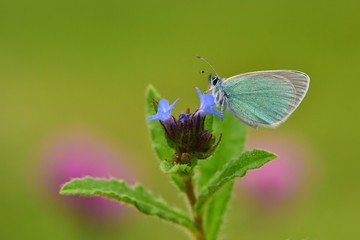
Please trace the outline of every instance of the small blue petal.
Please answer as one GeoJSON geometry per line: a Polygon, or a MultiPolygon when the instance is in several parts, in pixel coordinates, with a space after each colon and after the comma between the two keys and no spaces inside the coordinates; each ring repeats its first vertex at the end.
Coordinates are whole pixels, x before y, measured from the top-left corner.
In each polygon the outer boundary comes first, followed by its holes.
{"type": "Polygon", "coordinates": [[[168,100],[164,99],[161,99],[158,104],[158,110],[156,114],[147,118],[146,120],[150,121],[154,120],[158,120],[165,121],[171,118],[171,113],[176,103],[179,99],[176,99],[170,106],[168,100]]]}
{"type": "Polygon", "coordinates": [[[197,91],[200,98],[201,98],[202,94],[203,95],[201,91],[198,87],[195,87],[196,91],[197,91]]]}
{"type": "Polygon", "coordinates": [[[196,89],[200,98],[200,105],[199,112],[202,112],[206,114],[214,114],[218,116],[219,118],[223,119],[223,114],[218,110],[214,107],[215,103],[214,98],[212,94],[202,94],[202,93],[199,88],[196,87],[196,89]]]}
{"type": "Polygon", "coordinates": [[[205,114],[214,114],[220,118],[223,119],[223,117],[224,117],[222,112],[217,109],[213,107],[211,108],[205,110],[207,111],[203,111],[207,113],[205,114]]]}
{"type": "Polygon", "coordinates": [[[175,105],[179,100],[179,98],[178,98],[170,105],[171,111],[173,109],[175,105]]]}
{"type": "Polygon", "coordinates": [[[181,123],[185,123],[183,122],[188,121],[191,115],[191,113],[184,113],[180,114],[179,118],[178,118],[181,123]]]}

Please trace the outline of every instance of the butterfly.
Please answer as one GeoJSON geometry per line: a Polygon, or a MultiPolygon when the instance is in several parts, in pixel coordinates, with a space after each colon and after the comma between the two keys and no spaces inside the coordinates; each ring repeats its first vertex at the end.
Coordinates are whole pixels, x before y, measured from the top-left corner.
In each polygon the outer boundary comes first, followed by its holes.
{"type": "Polygon", "coordinates": [[[213,67],[202,57],[197,57],[206,62],[213,70],[215,74],[209,74],[208,80],[209,82],[209,90],[213,95],[216,106],[220,108],[222,112],[226,109],[241,121],[250,126],[256,128],[259,126],[275,128],[284,122],[292,114],[302,101],[309,87],[310,79],[308,75],[302,72],[293,70],[275,70],[251,72],[241,74],[228,78],[223,78],[218,75],[213,67]]]}

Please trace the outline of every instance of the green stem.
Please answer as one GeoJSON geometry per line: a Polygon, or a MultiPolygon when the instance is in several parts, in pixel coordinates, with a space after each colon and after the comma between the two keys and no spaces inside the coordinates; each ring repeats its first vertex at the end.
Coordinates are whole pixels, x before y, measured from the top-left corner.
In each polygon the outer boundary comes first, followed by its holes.
{"type": "Polygon", "coordinates": [[[186,177],[185,179],[184,177],[185,191],[186,195],[190,204],[192,211],[194,222],[195,225],[199,232],[194,235],[196,240],[206,240],[205,232],[203,226],[203,214],[201,213],[198,214],[194,212],[194,206],[196,202],[196,198],[194,188],[192,181],[192,177],[186,177]]]}

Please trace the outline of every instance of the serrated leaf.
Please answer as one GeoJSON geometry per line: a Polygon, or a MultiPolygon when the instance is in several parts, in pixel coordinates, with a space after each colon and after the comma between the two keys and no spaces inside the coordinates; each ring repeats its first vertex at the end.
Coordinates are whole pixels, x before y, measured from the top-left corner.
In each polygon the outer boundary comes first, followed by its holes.
{"type": "MultiPolygon", "coordinates": [[[[215,117],[213,120],[213,132],[217,137],[222,132],[222,141],[211,158],[200,162],[200,174],[198,181],[200,188],[206,185],[213,176],[224,167],[224,166],[230,159],[237,158],[241,155],[245,144],[246,132],[246,126],[237,119],[227,112],[225,112],[223,121],[215,117]]],[[[231,196],[233,187],[233,183],[229,181],[228,186],[223,188],[215,194],[207,205],[206,211],[204,213],[204,225],[208,240],[214,240],[216,239],[223,221],[224,214],[231,196]]]]}
{"type": "Polygon", "coordinates": [[[172,174],[170,175],[175,185],[181,192],[185,192],[186,191],[186,187],[185,185],[183,176],[176,174],[172,174]]]}
{"type": "Polygon", "coordinates": [[[137,184],[133,187],[129,186],[126,182],[112,178],[113,179],[106,179],[86,177],[79,179],[74,179],[63,185],[59,194],[68,195],[97,196],[101,196],[128,204],[133,206],[144,214],[156,216],[162,219],[182,226],[196,233],[196,229],[191,220],[187,217],[185,213],[170,206],[162,199],[155,198],[151,192],[147,190],[141,185],[137,184]]]}
{"type": "Polygon", "coordinates": [[[205,204],[212,196],[216,192],[225,184],[231,181],[237,177],[241,177],[245,176],[246,172],[252,169],[256,169],[262,166],[266,163],[276,158],[276,155],[267,151],[258,149],[253,150],[244,152],[240,157],[232,160],[225,165],[224,169],[219,172],[210,180],[208,185],[203,188],[200,193],[198,199],[194,208],[197,213],[201,211],[205,204]]]}
{"type": "MultiPolygon", "coordinates": [[[[164,131],[159,121],[147,121],[147,124],[150,131],[152,146],[159,160],[162,161],[170,160],[171,159],[174,152],[172,148],[170,148],[167,141],[165,136],[164,131]]],[[[153,105],[153,99],[157,100],[161,99],[160,95],[152,85],[149,85],[146,90],[146,111],[147,117],[156,114],[156,112],[153,105]]]]}
{"type": "Polygon", "coordinates": [[[161,163],[161,170],[166,173],[173,174],[186,175],[190,175],[192,172],[192,168],[190,165],[186,164],[175,164],[175,165],[172,163],[164,161],[164,162],[161,163]]]}

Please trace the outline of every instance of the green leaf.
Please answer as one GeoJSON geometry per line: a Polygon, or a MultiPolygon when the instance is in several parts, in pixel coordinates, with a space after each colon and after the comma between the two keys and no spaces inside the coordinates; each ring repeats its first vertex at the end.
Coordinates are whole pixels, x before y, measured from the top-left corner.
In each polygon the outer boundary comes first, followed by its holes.
{"type": "MultiPolygon", "coordinates": [[[[150,131],[151,140],[152,142],[152,146],[159,160],[162,161],[171,160],[173,155],[174,151],[173,149],[169,147],[168,142],[165,136],[164,131],[159,121],[147,121],[147,124],[150,131]]],[[[159,94],[156,90],[152,85],[149,85],[146,90],[146,111],[147,117],[156,114],[156,112],[153,105],[153,99],[158,100],[162,99],[161,98],[159,94]]]]}
{"type": "Polygon", "coordinates": [[[206,232],[207,235],[209,240],[215,240],[217,237],[220,229],[223,222],[224,214],[227,208],[228,203],[230,200],[232,195],[233,185],[233,181],[230,183],[228,183],[221,188],[207,205],[208,205],[204,215],[204,221],[206,232]]]}
{"type": "Polygon", "coordinates": [[[214,115],[206,115],[204,128],[209,131],[212,131],[213,129],[214,115]]]}
{"type": "Polygon", "coordinates": [[[186,187],[184,181],[184,177],[178,174],[172,174],[170,175],[175,185],[181,192],[185,192],[186,191],[186,187]]]}
{"type": "Polygon", "coordinates": [[[200,212],[206,203],[212,195],[216,192],[225,184],[231,181],[237,177],[243,177],[248,170],[260,168],[261,166],[277,157],[275,154],[268,152],[264,150],[255,149],[250,151],[245,152],[238,158],[234,159],[227,163],[223,169],[219,172],[210,180],[208,185],[203,188],[200,193],[197,201],[195,207],[195,211],[200,212]]]}
{"type": "MultiPolygon", "coordinates": [[[[223,121],[216,117],[213,120],[213,130],[215,135],[218,136],[222,133],[222,141],[211,158],[203,161],[199,161],[200,167],[200,174],[197,179],[200,186],[200,188],[208,184],[209,180],[219,171],[222,169],[227,162],[234,158],[239,158],[243,150],[245,144],[246,130],[246,126],[237,119],[225,111],[223,121]]],[[[231,196],[233,187],[233,183],[229,182],[227,186],[223,188],[215,194],[207,205],[207,209],[204,213],[204,225],[208,240],[214,240],[216,239],[223,221],[224,214],[231,196]]]]}
{"type": "Polygon", "coordinates": [[[196,233],[196,229],[191,220],[183,212],[168,205],[164,200],[155,198],[150,191],[146,190],[142,185],[136,184],[133,188],[123,181],[112,178],[113,179],[106,179],[86,177],[79,179],[74,179],[63,185],[59,194],[68,195],[97,196],[101,196],[128,204],[133,206],[144,214],[156,216],[162,219],[182,226],[196,233]]]}
{"type": "Polygon", "coordinates": [[[166,173],[173,174],[185,175],[187,176],[192,174],[192,168],[190,165],[186,164],[175,164],[168,162],[165,161],[161,163],[161,170],[166,173]]]}

